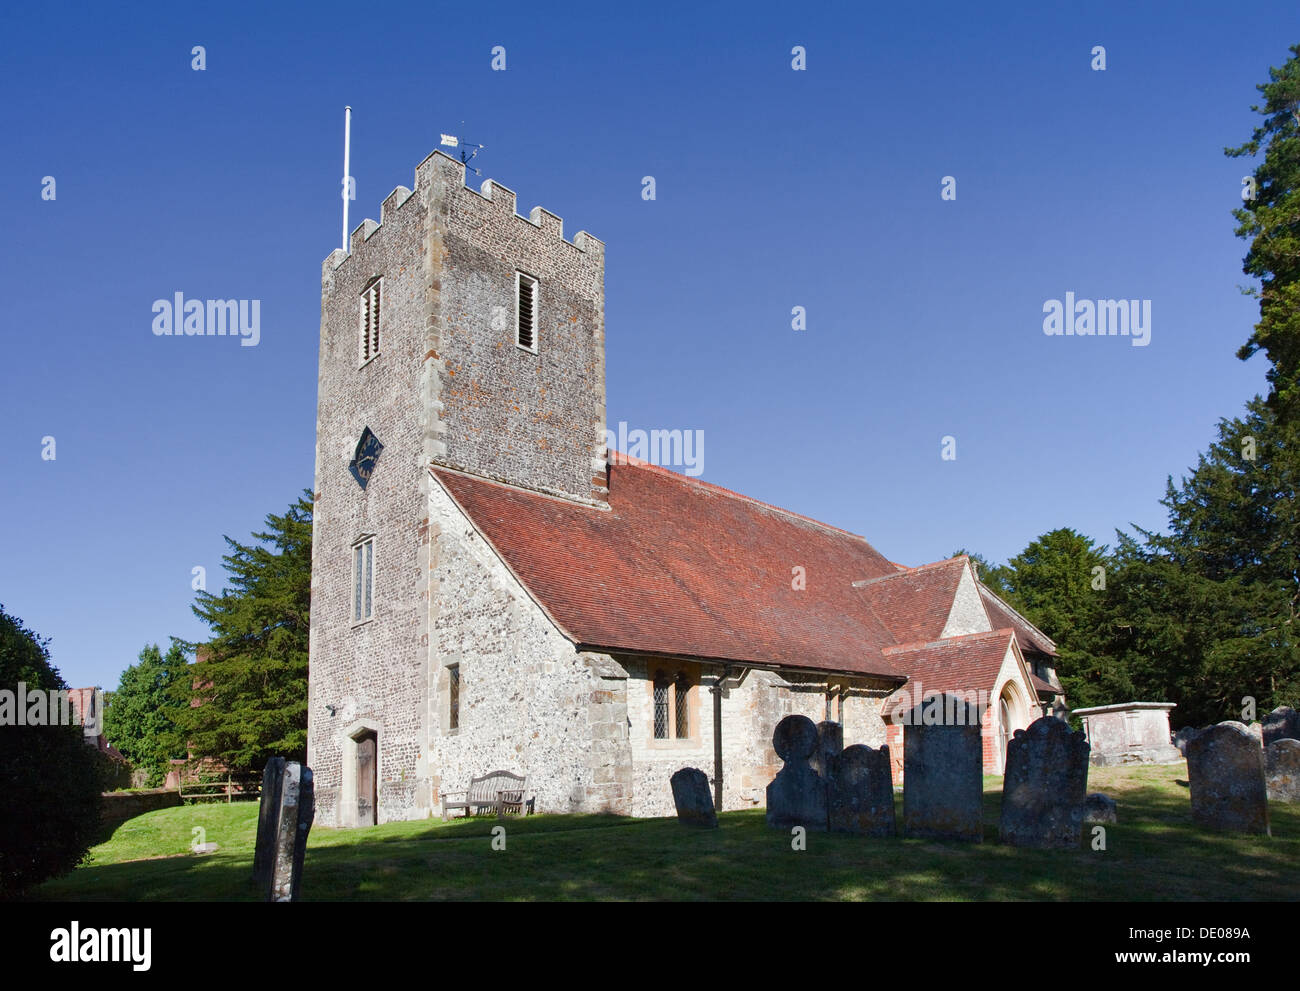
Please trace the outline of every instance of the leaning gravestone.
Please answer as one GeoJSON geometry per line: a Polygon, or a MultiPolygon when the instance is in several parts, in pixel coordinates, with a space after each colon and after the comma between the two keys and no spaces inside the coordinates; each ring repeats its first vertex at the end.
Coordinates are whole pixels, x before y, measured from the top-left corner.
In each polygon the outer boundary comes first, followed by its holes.
{"type": "Polygon", "coordinates": [[[1000,841],[1014,846],[1071,849],[1079,846],[1086,788],[1090,747],[1083,733],[1074,731],[1063,721],[1048,716],[1037,719],[1026,729],[1017,729],[1008,744],[1001,811],[1000,841]]]}
{"type": "Polygon", "coordinates": [[[894,836],[896,831],[890,753],[887,744],[875,749],[865,745],[852,745],[841,752],[836,759],[834,775],[830,778],[828,808],[830,831],[864,834],[870,836],[894,836]]]}
{"type": "Polygon", "coordinates": [[[1244,725],[1235,721],[1226,721],[1207,728],[1187,745],[1187,761],[1193,819],[1200,826],[1223,831],[1269,834],[1263,751],[1258,738],[1244,725]]]}
{"type": "Polygon", "coordinates": [[[1270,802],[1300,802],[1300,740],[1290,739],[1279,739],[1268,746],[1265,751],[1265,768],[1267,797],[1270,802]]]}
{"type": "Polygon", "coordinates": [[[672,774],[670,781],[679,823],[686,825],[710,828],[716,828],[718,824],[717,816],[706,773],[696,768],[683,768],[672,774]]]}
{"type": "Polygon", "coordinates": [[[1265,747],[1279,740],[1285,739],[1300,740],[1300,713],[1288,706],[1280,706],[1265,716],[1262,722],[1262,739],[1265,747]]]}
{"type": "Polygon", "coordinates": [[[296,762],[289,762],[285,766],[276,832],[274,853],[266,900],[274,902],[298,901],[303,863],[308,836],[314,817],[314,790],[312,770],[296,762]]]}
{"type": "Polygon", "coordinates": [[[981,713],[979,708],[953,695],[935,695],[926,699],[901,717],[904,728],[904,836],[981,842],[983,837],[982,814],[982,769],[981,713]]]}
{"type": "Polygon", "coordinates": [[[277,828],[285,762],[283,757],[271,757],[265,768],[260,795],[253,875],[258,884],[265,887],[269,882],[275,847],[275,833],[277,828]]]}
{"type": "Polygon", "coordinates": [[[835,763],[843,748],[843,729],[840,724],[832,721],[824,721],[816,724],[818,738],[816,747],[810,760],[813,769],[828,782],[834,773],[835,763]]]}
{"type": "Polygon", "coordinates": [[[1082,821],[1087,824],[1094,824],[1103,823],[1112,824],[1117,823],[1117,805],[1114,799],[1103,793],[1089,793],[1085,798],[1082,821]]]}
{"type": "Polygon", "coordinates": [[[773,747],[785,764],[766,789],[767,810],[766,821],[769,826],[786,828],[800,826],[821,832],[827,830],[827,782],[812,767],[809,760],[813,755],[819,740],[817,726],[804,715],[792,715],[784,718],[777,724],[773,736],[773,747]]]}

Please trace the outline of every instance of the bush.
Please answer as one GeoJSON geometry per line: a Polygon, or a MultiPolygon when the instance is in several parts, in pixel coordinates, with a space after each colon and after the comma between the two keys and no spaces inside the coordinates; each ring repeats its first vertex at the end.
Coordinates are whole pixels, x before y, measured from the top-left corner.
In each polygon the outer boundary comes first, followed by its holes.
{"type": "MultiPolygon", "coordinates": [[[[0,726],[0,794],[5,812],[0,817],[0,895],[10,895],[73,869],[84,857],[100,829],[102,768],[99,753],[85,742],[80,725],[0,726]]],[[[68,688],[50,662],[47,644],[0,607],[0,689],[15,691],[20,681],[30,689],[52,691],[68,688]]]]}

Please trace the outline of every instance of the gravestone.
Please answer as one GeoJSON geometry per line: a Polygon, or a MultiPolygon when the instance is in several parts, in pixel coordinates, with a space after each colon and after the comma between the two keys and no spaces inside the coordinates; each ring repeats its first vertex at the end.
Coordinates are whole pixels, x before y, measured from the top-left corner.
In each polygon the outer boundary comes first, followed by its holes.
{"type": "Polygon", "coordinates": [[[887,744],[875,749],[865,745],[851,745],[838,755],[829,785],[828,810],[830,830],[874,836],[894,836],[896,831],[890,753],[887,744]]]}
{"type": "Polygon", "coordinates": [[[312,771],[295,761],[285,764],[275,837],[275,846],[266,898],[268,902],[288,902],[298,900],[303,862],[308,836],[314,817],[314,789],[312,771]]]}
{"type": "Polygon", "coordinates": [[[1263,745],[1266,747],[1275,742],[1282,739],[1300,740],[1300,713],[1288,706],[1282,706],[1275,709],[1265,717],[1262,722],[1263,745]]]}
{"type": "Polygon", "coordinates": [[[809,830],[822,831],[827,830],[827,782],[809,763],[819,743],[817,725],[803,715],[792,715],[784,718],[777,724],[773,736],[773,747],[785,764],[766,789],[767,808],[766,819],[769,826],[787,828],[802,826],[809,830]]]}
{"type": "Polygon", "coordinates": [[[926,699],[901,717],[904,729],[904,836],[982,842],[982,769],[981,712],[979,707],[953,695],[936,696],[926,699]]]}
{"type": "Polygon", "coordinates": [[[1089,793],[1085,798],[1083,813],[1083,822],[1087,824],[1094,824],[1103,823],[1112,824],[1117,823],[1117,805],[1114,799],[1103,793],[1089,793]]]}
{"type": "Polygon", "coordinates": [[[1193,819],[1199,826],[1224,831],[1269,834],[1263,752],[1258,739],[1240,722],[1226,721],[1207,728],[1187,745],[1187,761],[1193,819]]]}
{"type": "Polygon", "coordinates": [[[828,720],[817,724],[818,741],[810,761],[812,767],[824,780],[829,781],[834,772],[835,763],[843,748],[843,729],[841,724],[828,720]]]}
{"type": "Polygon", "coordinates": [[[1185,757],[1187,744],[1201,732],[1201,728],[1191,727],[1184,727],[1173,733],[1173,743],[1181,755],[1185,757]]]}
{"type": "Polygon", "coordinates": [[[670,782],[679,823],[686,825],[713,828],[718,826],[717,816],[707,774],[698,768],[682,768],[671,776],[670,782]]]}
{"type": "Polygon", "coordinates": [[[1285,738],[1272,743],[1265,749],[1265,768],[1267,797],[1270,802],[1300,802],[1300,740],[1285,738]]]}
{"type": "Polygon", "coordinates": [[[1255,738],[1258,745],[1262,748],[1265,744],[1263,737],[1263,727],[1261,723],[1257,721],[1253,721],[1247,725],[1247,729],[1255,738]]]}
{"type": "Polygon", "coordinates": [[[1083,733],[1073,731],[1062,721],[1048,716],[1037,719],[1026,729],[1017,729],[1008,744],[1001,811],[1000,841],[1010,845],[1027,847],[1072,849],[1079,847],[1087,779],[1090,747],[1083,733]]]}
{"type": "Polygon", "coordinates": [[[278,821],[285,762],[283,757],[276,756],[269,759],[264,771],[259,802],[259,812],[254,861],[253,878],[264,888],[269,882],[275,847],[275,837],[278,821]]]}

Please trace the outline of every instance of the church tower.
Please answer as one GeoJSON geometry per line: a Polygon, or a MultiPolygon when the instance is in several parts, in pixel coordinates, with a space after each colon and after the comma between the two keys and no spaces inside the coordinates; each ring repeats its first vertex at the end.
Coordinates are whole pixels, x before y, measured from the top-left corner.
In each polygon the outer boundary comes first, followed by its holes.
{"type": "Polygon", "coordinates": [[[383,201],[380,224],[367,218],[351,234],[350,251],[334,250],[322,270],[313,554],[308,758],[315,774],[319,822],[343,826],[423,815],[433,804],[427,760],[431,705],[431,621],[439,609],[454,609],[457,591],[431,582],[430,465],[441,466],[603,509],[607,495],[605,458],[604,243],[582,231],[566,241],[560,217],[538,207],[520,217],[514,192],[488,179],[478,192],[465,187],[465,165],[437,151],[416,168],[414,191],[399,186],[383,201]]]}

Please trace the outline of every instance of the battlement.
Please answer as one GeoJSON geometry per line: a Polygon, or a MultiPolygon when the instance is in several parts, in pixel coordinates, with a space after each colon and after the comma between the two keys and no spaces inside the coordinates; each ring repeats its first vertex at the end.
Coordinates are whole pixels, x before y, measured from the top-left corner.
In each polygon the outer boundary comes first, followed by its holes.
{"type": "Polygon", "coordinates": [[[493,179],[485,179],[478,192],[466,185],[465,164],[437,149],[416,167],[414,189],[398,186],[382,201],[380,222],[367,217],[350,233],[348,253],[336,248],[323,262],[323,276],[327,276],[344,263],[363,245],[412,202],[433,206],[440,201],[445,205],[438,217],[469,237],[486,223],[516,228],[499,232],[508,237],[533,237],[568,246],[579,254],[574,259],[603,268],[605,244],[585,231],[576,232],[571,242],[563,237],[563,218],[539,206],[534,206],[526,218],[516,212],[517,193],[493,179]]]}

